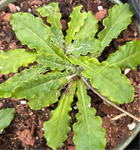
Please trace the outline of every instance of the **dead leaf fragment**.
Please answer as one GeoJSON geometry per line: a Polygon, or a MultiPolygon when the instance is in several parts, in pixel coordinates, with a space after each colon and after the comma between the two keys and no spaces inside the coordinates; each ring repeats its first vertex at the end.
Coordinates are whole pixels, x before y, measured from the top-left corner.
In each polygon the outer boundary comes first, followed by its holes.
{"type": "Polygon", "coordinates": [[[42,5],[42,2],[39,0],[34,0],[29,4],[32,5],[42,5]]]}
{"type": "Polygon", "coordinates": [[[4,75],[0,73],[0,78],[4,75]]]}
{"type": "Polygon", "coordinates": [[[35,142],[35,137],[32,137],[31,133],[29,129],[24,129],[24,131],[18,131],[15,133],[19,136],[18,137],[24,144],[31,145],[33,146],[35,142]]]}
{"type": "Polygon", "coordinates": [[[12,49],[16,49],[17,48],[16,45],[16,41],[12,41],[9,45],[9,48],[12,49]]]}
{"type": "Polygon", "coordinates": [[[102,20],[105,16],[107,13],[107,9],[102,9],[104,10],[101,10],[95,14],[95,18],[99,21],[103,21],[102,20]]]}
{"type": "Polygon", "coordinates": [[[62,31],[66,30],[67,28],[67,24],[65,20],[63,19],[61,20],[60,21],[60,22],[62,26],[62,31]]]}
{"type": "Polygon", "coordinates": [[[68,150],[75,150],[75,146],[67,146],[68,150]]]}
{"type": "Polygon", "coordinates": [[[0,102],[0,109],[3,108],[3,104],[4,103],[0,102]]]}
{"type": "Polygon", "coordinates": [[[9,18],[12,13],[7,13],[3,16],[2,20],[5,21],[10,21],[10,18],[9,18]]]}
{"type": "Polygon", "coordinates": [[[17,8],[16,7],[14,4],[10,3],[9,2],[8,6],[10,10],[10,12],[15,13],[16,13],[17,8]]]}
{"type": "Polygon", "coordinates": [[[100,110],[107,114],[108,114],[112,117],[114,117],[118,115],[118,110],[112,106],[108,106],[102,103],[99,105],[100,110]]]}

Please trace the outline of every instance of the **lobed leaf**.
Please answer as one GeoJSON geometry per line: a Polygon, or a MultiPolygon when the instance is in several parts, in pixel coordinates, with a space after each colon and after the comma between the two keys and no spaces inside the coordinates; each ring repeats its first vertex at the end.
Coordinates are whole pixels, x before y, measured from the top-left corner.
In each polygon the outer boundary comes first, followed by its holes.
{"type": "Polygon", "coordinates": [[[97,36],[98,36],[101,42],[101,47],[99,51],[96,55],[96,57],[100,55],[106,46],[109,46],[109,44],[113,38],[117,38],[121,31],[127,28],[127,27],[131,22],[131,17],[133,16],[133,12],[132,12],[128,3],[124,3],[126,4],[117,5],[113,6],[113,8],[108,10],[109,16],[103,20],[103,25],[106,27],[100,32],[99,32],[97,36]]]}
{"type": "Polygon", "coordinates": [[[39,53],[46,52],[50,54],[58,54],[57,50],[51,46],[50,37],[51,32],[50,27],[46,26],[48,25],[43,24],[43,22],[41,18],[35,17],[32,15],[28,13],[16,13],[10,16],[10,22],[12,26],[13,31],[14,30],[17,37],[21,42],[23,46],[24,45],[27,44],[30,49],[31,49],[35,48],[39,53]]]}
{"type": "Polygon", "coordinates": [[[66,140],[67,136],[71,129],[69,126],[70,126],[70,122],[71,118],[69,114],[69,113],[72,109],[71,108],[71,104],[73,100],[74,95],[76,88],[76,82],[73,82],[68,92],[65,93],[62,97],[58,104],[57,108],[53,111],[51,112],[51,116],[50,120],[45,122],[44,125],[44,130],[45,132],[44,137],[45,137],[47,141],[47,145],[54,149],[55,150],[62,145],[65,140],[66,140]]]}
{"type": "Polygon", "coordinates": [[[19,73],[20,74],[16,74],[11,78],[10,78],[5,82],[1,84],[0,85],[0,97],[4,97],[5,98],[10,97],[13,90],[18,86],[20,86],[20,85],[23,81],[27,81],[33,78],[36,79],[39,75],[40,73],[45,71],[46,70],[43,66],[38,64],[39,65],[33,66],[29,69],[26,69],[19,73]]]}
{"type": "Polygon", "coordinates": [[[69,54],[71,54],[72,52],[73,55],[80,56],[80,54],[85,55],[89,52],[91,53],[95,53],[98,49],[99,51],[99,49],[101,45],[100,41],[97,39],[92,38],[88,37],[86,38],[81,38],[75,41],[68,46],[67,47],[67,51],[65,51],[69,54]]]}
{"type": "Polygon", "coordinates": [[[87,94],[87,90],[85,85],[83,81],[82,80],[78,80],[77,85],[77,92],[78,100],[77,105],[79,112],[76,116],[78,122],[74,124],[73,128],[75,133],[74,137],[73,138],[77,150],[94,150],[104,150],[106,144],[105,135],[106,134],[105,129],[101,128],[102,120],[99,116],[95,117],[96,111],[94,108],[91,108],[89,107],[90,103],[90,98],[87,94]]]}
{"type": "Polygon", "coordinates": [[[65,38],[66,44],[69,45],[74,37],[75,33],[80,31],[80,29],[84,24],[86,16],[87,18],[87,14],[86,12],[82,13],[80,13],[80,12],[82,5],[75,7],[70,15],[71,20],[70,21],[68,24],[68,28],[66,37],[65,38]]]}
{"type": "Polygon", "coordinates": [[[113,102],[122,104],[123,103],[127,103],[132,101],[134,96],[134,90],[133,86],[130,85],[130,82],[125,75],[121,74],[121,70],[116,66],[108,66],[110,65],[106,62],[99,63],[99,61],[95,58],[89,59],[88,55],[83,57],[75,58],[70,58],[70,60],[73,64],[77,64],[82,66],[84,67],[84,71],[82,73],[86,78],[90,78],[91,84],[94,87],[98,89],[101,94],[109,99],[113,102]]]}
{"type": "Polygon", "coordinates": [[[15,50],[11,50],[7,52],[3,52],[3,50],[0,54],[0,73],[5,74],[7,74],[11,72],[17,72],[19,66],[28,66],[29,63],[33,63],[36,59],[36,54],[38,54],[34,51],[32,52],[28,52],[24,50],[26,49],[17,49],[15,50]]]}
{"type": "Polygon", "coordinates": [[[37,79],[30,78],[32,79],[29,80],[21,83],[21,85],[14,89],[13,93],[12,91],[12,97],[19,99],[24,98],[30,99],[34,97],[35,96],[40,97],[45,91],[46,93],[50,91],[50,87],[52,89],[58,89],[61,83],[61,81],[66,80],[66,77],[70,75],[70,73],[66,72],[63,73],[57,73],[56,75],[50,74],[48,75],[50,76],[39,75],[37,79]]]}
{"type": "Polygon", "coordinates": [[[76,40],[82,38],[84,38],[89,37],[94,38],[95,35],[98,30],[98,21],[94,16],[91,11],[88,11],[87,14],[87,18],[85,20],[85,25],[84,23],[83,27],[81,27],[80,31],[76,33],[73,39],[76,40]]]}
{"type": "Polygon", "coordinates": [[[45,54],[38,55],[37,57],[37,61],[39,64],[43,64],[44,67],[50,67],[51,70],[55,70],[56,69],[60,71],[65,70],[63,69],[71,70],[75,70],[74,66],[71,65],[70,62],[63,59],[62,58],[55,55],[50,55],[45,53],[45,54]]]}
{"type": "Polygon", "coordinates": [[[126,68],[135,69],[138,67],[136,66],[140,64],[140,41],[135,40],[131,42],[128,42],[126,45],[119,47],[119,50],[112,54],[110,54],[106,61],[111,65],[115,65],[119,67],[123,70],[126,68]]]}
{"type": "Polygon", "coordinates": [[[42,17],[47,17],[47,22],[51,24],[53,26],[51,27],[56,27],[56,28],[61,30],[62,27],[60,21],[61,17],[61,13],[59,11],[58,3],[53,2],[49,4],[42,7],[40,7],[37,9],[37,13],[38,11],[42,17]]]}
{"type": "Polygon", "coordinates": [[[60,97],[60,92],[57,91],[59,90],[50,89],[50,91],[46,93],[45,91],[40,97],[35,96],[31,99],[29,100],[28,105],[29,105],[31,109],[36,110],[38,110],[42,108],[43,107],[47,107],[51,104],[57,102],[57,99],[59,95],[60,97]]]}
{"type": "Polygon", "coordinates": [[[15,108],[7,108],[5,109],[1,109],[0,112],[0,135],[2,133],[3,129],[9,126],[11,121],[13,120],[15,112],[15,108]]]}

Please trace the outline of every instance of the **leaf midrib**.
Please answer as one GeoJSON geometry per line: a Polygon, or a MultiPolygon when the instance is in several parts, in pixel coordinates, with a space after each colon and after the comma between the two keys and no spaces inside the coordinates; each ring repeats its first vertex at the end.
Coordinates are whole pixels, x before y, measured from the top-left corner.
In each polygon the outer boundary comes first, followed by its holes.
{"type": "MultiPolygon", "coordinates": [[[[85,105],[84,96],[83,87],[81,82],[83,81],[81,79],[79,82],[80,88],[82,99],[83,106],[84,112],[85,116],[84,114],[86,122],[87,126],[86,124],[88,132],[88,137],[90,145],[91,148],[91,144],[90,133],[88,126],[89,128],[89,126],[87,118],[86,106],[85,105]]],[[[83,112],[82,110],[81,113],[83,112]]]]}
{"type": "MultiPolygon", "coordinates": [[[[133,56],[136,55],[138,53],[140,53],[139,51],[135,53],[124,58],[116,62],[110,64],[113,65],[119,63],[123,61],[125,61],[131,57],[135,57],[133,56]]],[[[123,54],[122,55],[123,57],[123,54]]]]}
{"type": "Polygon", "coordinates": [[[69,45],[71,41],[69,41],[71,36],[70,37],[72,30],[73,32],[73,29],[75,25],[75,23],[79,15],[79,12],[78,12],[73,24],[73,25],[70,29],[70,30],[67,42],[68,42],[68,46],[69,45]]]}
{"type": "MultiPolygon", "coordinates": [[[[64,109],[66,105],[66,101],[67,101],[68,96],[65,95],[65,97],[64,97],[63,107],[62,107],[63,109],[61,109],[61,112],[60,112],[59,117],[60,119],[58,120],[58,125],[56,130],[56,136],[59,130],[59,128],[61,126],[61,122],[62,122],[62,117],[64,117],[63,115],[64,109]]],[[[65,120],[67,120],[65,119],[65,120]]],[[[66,117],[65,117],[66,118],[66,117]]]]}
{"type": "MultiPolygon", "coordinates": [[[[44,82],[46,83],[42,83],[34,87],[29,88],[31,89],[25,89],[23,92],[23,90],[17,93],[24,93],[33,89],[37,89],[42,86],[44,85],[45,86],[47,84],[54,83],[56,81],[61,79],[62,78],[63,78],[62,76],[61,78],[59,78],[52,80],[54,79],[44,82]]],[[[27,81],[23,82],[26,83],[27,83],[27,81]]],[[[43,75],[42,74],[42,76],[43,76],[43,75]]],[[[50,86],[51,88],[51,85],[50,86]]],[[[35,95],[36,95],[36,94],[35,93],[35,95]]]]}
{"type": "MultiPolygon", "coordinates": [[[[2,62],[6,63],[10,61],[10,62],[13,61],[15,62],[15,60],[18,60],[22,58],[29,58],[33,59],[33,57],[31,56],[25,56],[21,55],[24,57],[19,57],[18,55],[18,58],[10,59],[9,59],[5,61],[2,60],[2,62]]],[[[5,60],[5,59],[4,58],[4,60],[5,60]]]]}
{"type": "MultiPolygon", "coordinates": [[[[41,38],[34,32],[33,33],[32,29],[29,28],[21,22],[19,21],[17,22],[24,26],[28,31],[29,29],[29,32],[32,32],[39,40],[40,38],[40,42],[41,40],[44,44],[44,46],[45,44],[47,48],[51,51],[52,51],[52,53],[57,55],[55,52],[55,51],[52,50],[50,46],[48,46],[46,42],[41,38]]],[[[27,44],[28,46],[28,43],[27,44]]],[[[50,54],[51,54],[51,53],[50,53],[50,54]]]]}
{"type": "Polygon", "coordinates": [[[76,60],[80,62],[78,63],[80,63],[84,66],[85,66],[90,69],[94,71],[92,72],[94,72],[100,75],[101,77],[102,75],[102,79],[103,78],[108,81],[108,82],[116,88],[120,90],[118,91],[120,91],[125,95],[126,95],[127,98],[129,96],[124,92],[121,90],[111,82],[101,74],[89,66],[78,60],[76,60]]]}
{"type": "MultiPolygon", "coordinates": [[[[112,29],[116,24],[120,18],[120,16],[121,18],[123,14],[121,14],[117,19],[112,27],[111,27],[106,35],[101,43],[102,46],[104,42],[109,33],[113,30],[112,29]]],[[[102,49],[105,47],[101,47],[99,51],[99,52],[103,50],[102,49]]],[[[126,8],[125,11],[123,11],[124,14],[125,12],[126,11],[128,10],[126,8]]],[[[108,42],[107,46],[109,44],[108,42]]],[[[110,15],[110,14],[109,13],[109,15],[110,15]]],[[[105,27],[106,27],[106,26],[105,25],[105,27]]]]}

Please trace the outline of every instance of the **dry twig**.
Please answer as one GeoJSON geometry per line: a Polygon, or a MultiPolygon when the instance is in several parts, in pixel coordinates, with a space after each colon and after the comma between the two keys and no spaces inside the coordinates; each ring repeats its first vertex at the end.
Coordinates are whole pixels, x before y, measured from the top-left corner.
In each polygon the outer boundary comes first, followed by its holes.
{"type": "Polygon", "coordinates": [[[140,122],[140,118],[138,118],[129,113],[118,106],[111,102],[100,94],[91,86],[89,84],[82,76],[81,78],[90,89],[100,97],[100,98],[113,106],[127,115],[136,120],[139,122],[140,122]]]}

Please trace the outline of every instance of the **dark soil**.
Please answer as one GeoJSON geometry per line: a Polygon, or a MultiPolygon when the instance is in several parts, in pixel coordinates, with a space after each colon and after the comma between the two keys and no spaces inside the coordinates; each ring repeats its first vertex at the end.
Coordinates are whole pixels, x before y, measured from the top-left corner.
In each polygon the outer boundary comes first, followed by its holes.
{"type": "MultiPolygon", "coordinates": [[[[16,107],[16,112],[15,117],[11,123],[9,127],[5,128],[0,136],[0,149],[5,150],[17,150],[21,149],[40,150],[45,149],[50,150],[44,137],[43,136],[43,125],[50,117],[51,110],[56,109],[57,103],[53,104],[49,107],[36,111],[29,108],[27,99],[18,100],[10,97],[6,99],[0,97],[0,109],[5,108],[16,107]],[[22,104],[23,100],[25,104],[22,104]]],[[[25,48],[28,50],[27,46],[22,46],[20,42],[16,37],[13,31],[9,22],[9,15],[18,11],[17,9],[19,8],[21,12],[28,12],[36,16],[38,16],[36,9],[40,6],[47,4],[53,1],[59,2],[60,12],[62,13],[62,17],[61,21],[63,28],[64,35],[67,28],[67,22],[70,20],[69,15],[74,7],[81,4],[83,5],[82,11],[86,11],[90,10],[96,17],[99,21],[99,30],[104,29],[101,22],[103,18],[107,16],[107,10],[113,6],[113,4],[107,0],[93,0],[95,1],[87,0],[17,0],[14,5],[10,5],[2,12],[0,12],[0,51],[9,51],[10,49],[25,48]],[[103,10],[99,11],[97,6],[102,6],[103,10]],[[14,7],[18,5],[18,8],[14,7]]],[[[109,107],[95,94],[92,91],[88,90],[88,94],[90,95],[91,99],[91,107],[96,108],[97,112],[96,114],[103,118],[103,122],[102,127],[106,129],[106,138],[107,142],[106,149],[113,149],[117,144],[122,142],[126,138],[131,135],[132,131],[129,129],[129,125],[133,123],[137,123],[135,120],[127,116],[121,116],[122,113],[113,107],[109,107]],[[117,116],[121,117],[116,120],[111,119],[117,116]]],[[[135,94],[134,101],[130,103],[118,105],[125,110],[139,118],[140,110],[139,106],[140,100],[139,94],[140,74],[140,66],[138,66],[137,70],[131,70],[127,75],[131,83],[135,89],[135,94]]],[[[118,38],[113,40],[110,45],[110,46],[106,48],[99,60],[102,61],[106,59],[110,53],[114,52],[119,48],[117,47],[124,44],[128,41],[135,39],[139,39],[137,29],[133,21],[129,26],[127,30],[122,31],[118,38]]],[[[75,148],[72,138],[75,132],[71,129],[71,131],[68,135],[68,137],[60,149],[74,150],[75,148]]],[[[76,101],[74,101],[72,105],[73,110],[70,113],[72,119],[71,124],[71,128],[76,120],[75,115],[78,111],[76,107],[76,101]]],[[[0,84],[6,81],[6,80],[14,75],[14,72],[6,75],[0,74],[0,84]]],[[[20,66],[19,72],[25,68],[20,66]]],[[[44,23],[46,23],[46,18],[43,18],[44,23]]],[[[132,18],[135,20],[135,17],[132,18]]]]}

